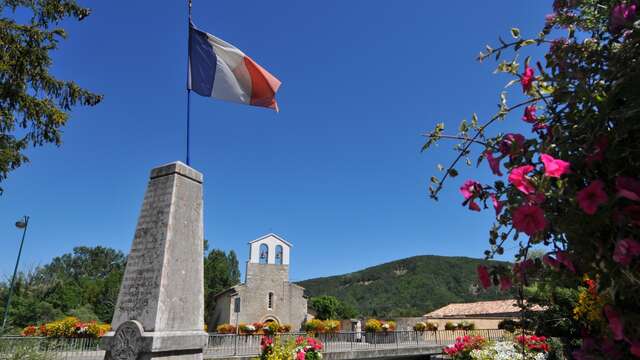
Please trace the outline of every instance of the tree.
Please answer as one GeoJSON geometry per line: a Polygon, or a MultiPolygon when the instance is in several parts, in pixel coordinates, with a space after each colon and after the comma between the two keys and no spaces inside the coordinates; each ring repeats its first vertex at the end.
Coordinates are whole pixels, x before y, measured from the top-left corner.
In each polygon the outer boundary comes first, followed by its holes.
{"type": "Polygon", "coordinates": [[[28,146],[41,146],[48,143],[61,144],[61,129],[67,122],[71,108],[76,105],[95,106],[103,98],[82,88],[72,81],[58,80],[48,72],[52,62],[50,54],[66,36],[66,32],[58,25],[67,18],[83,19],[91,13],[89,9],[81,7],[73,0],[50,0],[44,1],[22,0],[2,0],[0,5],[3,15],[19,10],[26,10],[32,15],[26,24],[21,24],[10,18],[0,18],[0,93],[0,182],[6,178],[9,172],[29,160],[24,153],[28,146]]]}
{"type": "Polygon", "coordinates": [[[446,180],[458,175],[457,165],[461,160],[471,164],[472,146],[479,146],[477,165],[486,160],[490,171],[499,178],[490,185],[468,180],[462,184],[463,205],[476,212],[493,205],[496,219],[489,232],[489,248],[484,254],[489,258],[503,253],[507,240],[518,244],[514,267],[478,267],[479,279],[484,288],[499,284],[504,289],[518,283],[520,300],[525,298],[525,289],[534,278],[544,294],[554,281],[552,276],[537,276],[549,270],[560,272],[579,294],[573,310],[569,301],[548,311],[563,311],[562,317],[578,319],[578,330],[564,335],[582,338],[582,347],[573,353],[576,358],[623,358],[640,357],[640,243],[640,86],[640,25],[636,0],[554,0],[552,14],[547,17],[542,31],[534,38],[523,38],[516,27],[511,30],[512,40],[508,42],[500,38],[498,47],[487,46],[479,56],[479,60],[502,57],[496,71],[512,78],[506,86],[520,84],[523,95],[511,106],[507,92],[501,92],[498,113],[484,121],[474,114],[470,122],[462,121],[457,134],[444,134],[444,124],[439,124],[427,136],[426,149],[441,139],[457,139],[462,142],[455,147],[458,154],[440,177],[432,177],[431,196],[436,200],[446,180]],[[510,117],[517,111],[519,118],[532,126],[530,134],[488,132],[492,124],[510,117]],[[530,46],[548,46],[544,59],[535,60],[522,54],[530,46]],[[532,259],[529,252],[535,248],[546,250],[542,259],[532,259]]]}
{"type": "Polygon", "coordinates": [[[338,319],[346,319],[356,317],[357,312],[352,304],[344,303],[334,296],[322,295],[324,296],[320,296],[309,298],[309,305],[316,313],[316,317],[321,320],[338,319]]]}
{"type": "Polygon", "coordinates": [[[230,251],[228,255],[222,250],[213,249],[204,259],[205,301],[205,321],[209,320],[215,307],[214,295],[240,282],[240,275],[237,258],[234,252],[230,251]]]}

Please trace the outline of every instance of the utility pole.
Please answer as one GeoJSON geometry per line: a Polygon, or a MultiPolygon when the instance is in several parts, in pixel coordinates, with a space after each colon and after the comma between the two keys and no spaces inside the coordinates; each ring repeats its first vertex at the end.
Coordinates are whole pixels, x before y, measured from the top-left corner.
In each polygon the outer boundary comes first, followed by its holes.
{"type": "Polygon", "coordinates": [[[4,332],[8,317],[12,294],[14,289],[17,272],[22,251],[29,220],[29,216],[25,216],[14,224],[19,229],[23,229],[22,239],[21,240],[18,254],[13,274],[8,296],[7,301],[5,307],[4,317],[0,333],[4,332]]]}

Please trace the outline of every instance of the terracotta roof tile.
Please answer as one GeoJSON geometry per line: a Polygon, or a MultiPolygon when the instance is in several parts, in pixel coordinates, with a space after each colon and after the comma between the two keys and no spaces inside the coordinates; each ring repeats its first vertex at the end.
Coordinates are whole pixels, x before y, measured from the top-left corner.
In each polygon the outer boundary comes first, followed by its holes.
{"type": "MultiPolygon", "coordinates": [[[[471,315],[484,315],[518,313],[520,310],[515,299],[510,299],[508,300],[485,301],[469,303],[454,303],[450,304],[424,315],[426,317],[438,318],[443,317],[468,316],[471,315]]],[[[534,305],[532,309],[534,311],[539,311],[543,310],[540,306],[534,305]]]]}

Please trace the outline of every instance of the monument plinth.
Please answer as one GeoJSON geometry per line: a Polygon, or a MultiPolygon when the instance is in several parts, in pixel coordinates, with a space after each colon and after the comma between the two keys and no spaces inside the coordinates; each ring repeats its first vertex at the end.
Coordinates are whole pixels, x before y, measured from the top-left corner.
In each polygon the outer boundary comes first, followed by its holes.
{"type": "Polygon", "coordinates": [[[207,338],[204,328],[203,234],[202,191],[202,174],[179,161],[152,169],[140,214],[112,322],[112,331],[102,338],[102,346],[106,351],[105,360],[145,360],[149,359],[200,360],[207,338]]]}

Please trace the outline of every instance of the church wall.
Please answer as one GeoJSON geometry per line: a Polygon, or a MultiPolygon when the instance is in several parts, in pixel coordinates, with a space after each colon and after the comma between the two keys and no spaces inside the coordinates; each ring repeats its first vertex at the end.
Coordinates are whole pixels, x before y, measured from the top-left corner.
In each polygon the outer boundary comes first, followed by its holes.
{"type": "Polygon", "coordinates": [[[233,304],[231,300],[231,292],[227,292],[219,296],[216,300],[216,305],[213,313],[208,323],[210,332],[215,331],[216,327],[219,325],[232,322],[230,317],[232,310],[233,304]]]}

